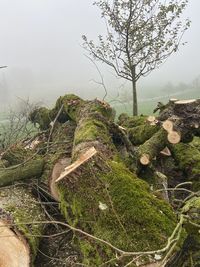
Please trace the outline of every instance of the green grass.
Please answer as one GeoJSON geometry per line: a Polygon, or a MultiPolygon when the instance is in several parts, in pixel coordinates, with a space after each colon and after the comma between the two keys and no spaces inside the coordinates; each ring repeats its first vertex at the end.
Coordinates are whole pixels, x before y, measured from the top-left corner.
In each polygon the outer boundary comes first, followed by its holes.
{"type": "MultiPolygon", "coordinates": [[[[198,91],[194,91],[190,92],[186,91],[188,92],[184,92],[181,94],[173,96],[161,96],[157,98],[147,99],[142,101],[138,101],[138,114],[148,115],[152,115],[153,113],[153,111],[156,107],[158,102],[168,103],[169,98],[186,99],[198,99],[200,98],[200,94],[198,91]]],[[[121,114],[122,113],[127,113],[130,115],[132,115],[132,104],[130,101],[129,103],[123,104],[119,103],[115,104],[112,105],[115,110],[116,110],[117,116],[121,114]]]]}

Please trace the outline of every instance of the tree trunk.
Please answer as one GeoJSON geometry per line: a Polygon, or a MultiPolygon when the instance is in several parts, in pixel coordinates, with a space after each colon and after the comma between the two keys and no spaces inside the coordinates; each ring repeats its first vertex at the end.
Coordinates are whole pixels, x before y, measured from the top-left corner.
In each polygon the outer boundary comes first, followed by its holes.
{"type": "MultiPolygon", "coordinates": [[[[175,217],[168,204],[157,199],[149,192],[148,185],[144,182],[138,179],[135,174],[131,173],[119,159],[118,163],[118,153],[111,138],[109,125],[113,123],[112,111],[108,104],[95,100],[82,102],[82,107],[74,106],[75,116],[72,116],[77,124],[74,137],[74,144],[72,156],[72,164],[66,168],[57,180],[57,187],[58,197],[62,214],[70,224],[77,227],[122,249],[129,251],[138,251],[142,249],[153,249],[164,244],[168,235],[170,235],[175,223],[175,217]],[[140,239],[135,237],[140,235],[140,239]]],[[[95,241],[83,236],[77,239],[83,257],[82,263],[91,266],[98,266],[111,258],[115,257],[115,252],[111,249],[103,244],[94,242],[95,241]]],[[[113,266],[117,263],[122,267],[131,259],[122,257],[121,259],[116,259],[107,266],[113,266]]]]}
{"type": "Polygon", "coordinates": [[[136,80],[136,68],[134,65],[132,68],[132,85],[133,101],[133,116],[137,116],[138,114],[138,108],[137,95],[136,80]]]}

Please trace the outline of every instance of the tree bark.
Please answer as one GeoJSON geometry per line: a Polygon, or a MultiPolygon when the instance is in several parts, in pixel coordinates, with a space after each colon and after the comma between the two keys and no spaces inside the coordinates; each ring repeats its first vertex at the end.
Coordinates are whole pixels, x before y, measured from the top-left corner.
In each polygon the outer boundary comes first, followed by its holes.
{"type": "Polygon", "coordinates": [[[0,186],[5,186],[11,184],[16,181],[28,179],[36,177],[37,178],[41,176],[43,171],[44,165],[44,161],[42,158],[38,158],[38,159],[31,160],[23,164],[21,164],[11,167],[6,168],[2,168],[0,171],[0,186]]]}
{"type": "Polygon", "coordinates": [[[132,68],[132,86],[133,102],[133,116],[137,116],[138,114],[138,106],[137,95],[136,80],[136,68],[134,65],[132,68]]]}
{"type": "MultiPolygon", "coordinates": [[[[118,153],[110,135],[109,124],[113,122],[112,111],[110,107],[99,101],[94,101],[84,102],[80,112],[79,107],[73,109],[76,113],[74,119],[77,124],[74,137],[74,143],[72,155],[72,164],[66,168],[57,180],[57,188],[61,211],[64,216],[69,223],[95,236],[103,239],[122,249],[129,250],[152,249],[160,246],[171,232],[175,222],[175,218],[167,203],[165,203],[155,198],[148,190],[148,185],[139,179],[125,167],[125,165],[117,160],[118,153]],[[145,240],[142,236],[140,241],[135,237],[144,231],[145,240]],[[167,208],[167,212],[156,212],[167,208]],[[141,230],[141,224],[146,226],[141,230]],[[157,216],[148,216],[153,213],[157,216]],[[157,225],[155,233],[153,228],[157,225]],[[91,149],[96,152],[90,153],[91,149]],[[137,205],[134,204],[136,200],[137,205]]],[[[78,242],[83,256],[82,263],[92,266],[96,266],[113,257],[115,253],[113,250],[100,243],[98,244],[84,236],[76,242],[78,242]]],[[[126,264],[128,259],[122,257],[122,259],[113,261],[112,266],[116,263],[123,265],[126,264]]]]}

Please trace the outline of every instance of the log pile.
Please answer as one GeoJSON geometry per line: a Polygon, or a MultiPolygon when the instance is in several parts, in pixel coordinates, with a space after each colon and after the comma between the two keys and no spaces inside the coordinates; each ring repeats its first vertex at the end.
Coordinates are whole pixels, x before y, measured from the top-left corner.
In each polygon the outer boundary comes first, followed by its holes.
{"type": "Polygon", "coordinates": [[[200,115],[200,100],[183,101],[170,100],[168,104],[159,106],[160,112],[158,116],[143,116],[133,117],[123,114],[115,122],[115,113],[108,103],[98,100],[86,101],[74,95],[65,95],[57,100],[54,109],[37,108],[29,116],[30,121],[40,127],[40,132],[33,138],[13,145],[1,153],[0,165],[0,242],[4,245],[0,252],[0,266],[8,267],[23,266],[127,266],[189,266],[190,262],[199,263],[199,253],[200,239],[199,235],[200,211],[200,141],[199,137],[200,115]],[[184,249],[189,246],[189,253],[184,249]]]}

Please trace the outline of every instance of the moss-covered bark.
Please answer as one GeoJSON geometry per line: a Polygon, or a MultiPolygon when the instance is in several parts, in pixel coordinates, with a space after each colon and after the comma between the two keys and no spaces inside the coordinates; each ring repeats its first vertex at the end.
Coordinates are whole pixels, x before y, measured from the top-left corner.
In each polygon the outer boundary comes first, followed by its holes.
{"type": "Polygon", "coordinates": [[[118,120],[118,124],[121,126],[128,128],[132,128],[143,125],[144,124],[147,122],[147,116],[142,116],[144,115],[139,116],[135,116],[129,117],[127,114],[123,113],[119,116],[118,120]]]}
{"type": "MultiPolygon", "coordinates": [[[[77,159],[88,149],[94,146],[98,154],[58,183],[58,188],[61,212],[70,224],[107,241],[121,249],[129,251],[145,250],[158,248],[164,244],[172,232],[175,225],[176,220],[173,212],[168,204],[155,198],[151,193],[146,183],[140,180],[121,163],[117,160],[118,156],[117,150],[112,141],[109,130],[109,121],[113,121],[112,109],[107,105],[99,101],[86,101],[80,112],[76,112],[76,119],[77,127],[75,131],[73,151],[73,160],[77,159]]],[[[82,263],[91,266],[98,266],[107,260],[112,259],[115,253],[111,248],[84,236],[78,237],[77,242],[81,250],[82,256],[82,263]]],[[[118,260],[111,262],[108,266],[114,266],[118,260]]],[[[119,264],[123,264],[128,260],[123,258],[119,264]]]]}
{"type": "Polygon", "coordinates": [[[180,143],[172,147],[173,155],[178,164],[180,168],[180,169],[184,170],[186,176],[186,180],[194,182],[192,187],[194,191],[196,191],[200,190],[200,152],[197,148],[190,144],[180,143]]]}
{"type": "Polygon", "coordinates": [[[165,147],[168,143],[167,140],[167,133],[164,129],[160,129],[159,131],[155,133],[152,137],[143,144],[139,146],[137,153],[137,158],[140,159],[143,155],[147,155],[150,163],[165,147]]]}
{"type": "Polygon", "coordinates": [[[146,123],[146,124],[141,125],[136,127],[127,129],[128,135],[129,138],[133,145],[140,145],[142,144],[153,136],[160,128],[160,127],[146,123]]]}
{"type": "MultiPolygon", "coordinates": [[[[59,185],[61,210],[66,219],[73,225],[81,229],[107,241],[117,247],[126,251],[139,251],[157,249],[164,245],[167,239],[172,232],[176,221],[174,214],[168,204],[155,198],[150,192],[147,184],[139,179],[124,167],[124,165],[114,161],[110,161],[106,163],[106,169],[102,170],[97,167],[95,161],[88,164],[87,168],[83,169],[79,175],[74,178],[63,180],[59,185]]],[[[115,252],[101,243],[97,243],[92,240],[82,237],[77,241],[80,245],[83,256],[83,263],[92,266],[97,266],[114,256],[115,252]]],[[[117,260],[108,266],[115,266],[117,260]]],[[[119,264],[123,264],[127,261],[123,259],[119,264]]]]}
{"type": "Polygon", "coordinates": [[[16,181],[28,179],[36,177],[40,177],[43,171],[44,164],[44,160],[43,159],[39,157],[39,158],[32,160],[31,160],[24,164],[22,164],[18,166],[9,167],[4,169],[2,168],[0,171],[0,186],[3,186],[8,185],[16,181]]]}
{"type": "MultiPolygon", "coordinates": [[[[122,114],[119,119],[119,124],[127,129],[120,128],[114,121],[114,111],[107,103],[98,100],[90,101],[85,101],[74,95],[65,95],[57,100],[55,107],[51,109],[41,108],[34,111],[30,116],[31,121],[39,124],[41,129],[45,130],[36,149],[40,148],[38,156],[25,164],[22,163],[37,151],[36,150],[23,152],[20,147],[15,156],[15,147],[7,152],[1,162],[3,168],[5,163],[13,167],[0,170],[0,185],[5,185],[19,179],[38,177],[39,186],[45,193],[45,197],[52,193],[51,184],[55,185],[57,195],[61,212],[68,223],[110,243],[120,249],[126,251],[143,251],[159,249],[165,245],[168,238],[172,233],[177,221],[176,217],[169,204],[157,198],[150,189],[148,184],[137,177],[134,171],[132,172],[125,167],[126,159],[139,162],[141,156],[147,155],[150,163],[148,167],[141,168],[141,164],[136,164],[137,173],[148,181],[156,173],[168,175],[164,169],[167,165],[161,156],[157,157],[167,144],[167,131],[157,126],[152,126],[148,124],[146,115],[132,118],[122,114]],[[66,164],[73,164],[74,169],[70,165],[61,180],[56,184],[57,174],[54,167],[67,158],[66,164]],[[92,148],[96,154],[84,161],[85,152],[92,148]],[[54,120],[53,128],[48,125],[54,120]],[[74,165],[75,161],[81,164],[74,165]]],[[[84,234],[79,234],[75,231],[73,240],[81,255],[80,263],[90,266],[98,266],[110,259],[116,258],[105,266],[125,266],[131,257],[116,257],[116,251],[107,245],[91,238],[84,234]]],[[[172,152],[173,162],[180,171],[187,174],[187,178],[195,182],[196,190],[199,190],[198,184],[200,170],[198,168],[200,160],[199,149],[194,143],[185,147],[182,143],[170,148],[172,152]],[[191,154],[186,161],[185,155],[191,154]]],[[[169,118],[176,124],[177,129],[190,134],[192,127],[197,125],[189,126],[189,118],[182,117],[179,109],[170,104],[160,117],[159,125],[169,118]],[[182,124],[178,123],[179,119],[173,115],[178,115],[182,124]],[[183,121],[187,121],[186,128],[183,121]]],[[[154,255],[141,258],[141,264],[154,262],[154,255]]],[[[32,247],[31,242],[39,244],[33,240],[29,241],[27,233],[32,227],[20,229],[32,247]]],[[[184,244],[187,246],[189,240],[193,240],[195,236],[187,227],[188,237],[184,244]]],[[[20,205],[16,216],[24,212],[20,205]]],[[[15,220],[15,212],[13,208],[10,212],[15,220]]],[[[185,113],[191,115],[189,107],[185,113]]],[[[33,249],[33,259],[36,254],[33,249]]],[[[32,195],[29,191],[26,196],[32,195]]],[[[195,239],[194,244],[198,244],[195,239]]],[[[35,210],[34,205],[31,209],[35,210]]]]}

